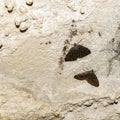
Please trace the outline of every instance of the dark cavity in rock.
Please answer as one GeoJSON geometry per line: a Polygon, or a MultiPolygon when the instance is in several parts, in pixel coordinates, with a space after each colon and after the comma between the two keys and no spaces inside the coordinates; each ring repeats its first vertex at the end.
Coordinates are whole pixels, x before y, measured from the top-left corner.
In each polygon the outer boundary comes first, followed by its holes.
{"type": "Polygon", "coordinates": [[[0,49],[4,46],[1,44],[0,47],[0,49]]]}
{"type": "Polygon", "coordinates": [[[78,80],[85,80],[90,84],[96,87],[100,86],[99,85],[99,83],[98,79],[93,70],[89,70],[91,71],[87,71],[76,75],[73,77],[78,80]]]}
{"type": "Polygon", "coordinates": [[[91,54],[91,52],[88,48],[81,45],[76,45],[75,43],[74,47],[73,47],[70,49],[65,57],[65,62],[72,61],[74,61],[78,59],[79,58],[85,57],[86,56],[90,54],[91,54]]]}
{"type": "Polygon", "coordinates": [[[98,33],[98,34],[101,38],[102,34],[99,32],[98,33]]]}

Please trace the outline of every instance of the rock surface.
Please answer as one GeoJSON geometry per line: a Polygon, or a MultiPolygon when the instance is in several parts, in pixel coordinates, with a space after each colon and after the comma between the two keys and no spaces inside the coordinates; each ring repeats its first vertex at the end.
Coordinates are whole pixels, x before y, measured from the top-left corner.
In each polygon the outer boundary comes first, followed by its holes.
{"type": "Polygon", "coordinates": [[[0,9],[0,34],[1,32],[0,41],[0,120],[120,120],[120,13],[120,0],[53,0],[1,0],[0,9]],[[65,61],[66,54],[67,55],[73,46],[74,48],[70,56],[70,60],[65,61]],[[86,51],[83,47],[84,47],[91,51],[83,57],[79,55],[86,51]],[[77,79],[73,76],[80,74],[79,78],[77,79]],[[100,83],[95,87],[96,80],[100,83]],[[77,45],[82,46],[78,49],[77,45]]]}

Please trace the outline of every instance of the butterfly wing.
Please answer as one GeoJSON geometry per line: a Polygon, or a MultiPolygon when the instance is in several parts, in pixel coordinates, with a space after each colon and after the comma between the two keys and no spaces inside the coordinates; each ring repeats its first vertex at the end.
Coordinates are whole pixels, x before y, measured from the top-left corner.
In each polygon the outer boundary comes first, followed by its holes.
{"type": "Polygon", "coordinates": [[[70,49],[67,54],[65,58],[66,63],[68,61],[74,61],[78,59],[79,58],[85,57],[86,56],[92,52],[87,48],[83,46],[79,45],[76,45],[70,49]]]}
{"type": "Polygon", "coordinates": [[[98,79],[93,70],[89,71],[86,71],[86,72],[75,75],[74,78],[78,80],[85,80],[90,84],[96,87],[100,86],[99,85],[99,83],[98,79]]]}
{"type": "Polygon", "coordinates": [[[97,77],[93,71],[92,73],[90,73],[87,79],[87,82],[92,85],[96,87],[100,86],[99,85],[99,82],[97,77]]]}
{"type": "Polygon", "coordinates": [[[78,48],[74,46],[74,47],[71,48],[68,52],[65,58],[66,63],[68,61],[73,61],[77,60],[78,57],[79,59],[79,52],[78,48]]]}
{"type": "Polygon", "coordinates": [[[74,76],[75,79],[80,80],[86,80],[88,76],[88,72],[85,72],[78,74],[74,76]]]}
{"type": "Polygon", "coordinates": [[[81,45],[78,45],[79,50],[78,48],[79,54],[79,58],[85,57],[86,56],[90,54],[91,54],[91,52],[88,48],[81,45]]]}

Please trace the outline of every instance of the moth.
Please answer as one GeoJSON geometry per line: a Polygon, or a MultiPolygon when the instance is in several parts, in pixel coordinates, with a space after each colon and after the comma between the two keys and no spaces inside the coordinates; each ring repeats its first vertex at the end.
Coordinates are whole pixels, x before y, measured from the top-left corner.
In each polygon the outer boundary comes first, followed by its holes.
{"type": "Polygon", "coordinates": [[[93,70],[89,70],[91,71],[87,71],[76,75],[73,77],[78,80],[85,80],[90,84],[96,87],[100,86],[99,85],[99,83],[98,79],[93,70]]]}
{"type": "Polygon", "coordinates": [[[88,48],[81,45],[74,44],[74,46],[70,49],[65,57],[65,62],[72,61],[74,61],[78,59],[79,58],[85,57],[86,56],[90,54],[91,54],[91,52],[88,48]]]}

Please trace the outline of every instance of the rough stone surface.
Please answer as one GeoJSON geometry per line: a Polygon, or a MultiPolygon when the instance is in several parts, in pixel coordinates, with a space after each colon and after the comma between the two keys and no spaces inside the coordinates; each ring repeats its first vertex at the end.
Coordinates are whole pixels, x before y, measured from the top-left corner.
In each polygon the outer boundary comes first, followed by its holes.
{"type": "Polygon", "coordinates": [[[0,120],[120,120],[120,12],[120,0],[10,0],[1,0],[0,7],[0,80],[0,120]],[[78,44],[87,48],[92,52],[88,55],[81,58],[80,57],[73,61],[65,61],[65,57],[70,49],[74,46],[78,44]],[[97,80],[100,82],[98,88],[91,84],[89,84],[91,79],[87,77],[82,80],[78,80],[73,77],[77,74],[84,73],[93,70],[97,80]]]}

